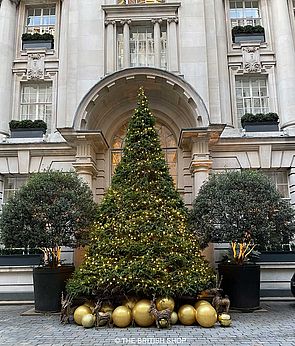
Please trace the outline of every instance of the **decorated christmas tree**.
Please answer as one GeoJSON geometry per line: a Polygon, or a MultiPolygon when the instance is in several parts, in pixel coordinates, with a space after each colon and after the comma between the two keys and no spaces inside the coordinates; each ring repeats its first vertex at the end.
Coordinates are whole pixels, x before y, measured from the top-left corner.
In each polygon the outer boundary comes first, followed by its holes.
{"type": "Polygon", "coordinates": [[[195,295],[200,291],[207,288],[214,283],[214,274],[209,265],[200,253],[198,241],[188,225],[188,212],[179,194],[176,190],[162,151],[158,134],[155,128],[155,119],[149,110],[147,99],[142,88],[139,88],[137,106],[128,127],[122,159],[115,172],[110,187],[99,208],[99,220],[94,228],[88,250],[83,263],[76,271],[67,288],[69,293],[76,295],[101,295],[105,292],[120,291],[126,294],[134,294],[150,297],[151,295],[176,297],[186,295],[195,295]]]}

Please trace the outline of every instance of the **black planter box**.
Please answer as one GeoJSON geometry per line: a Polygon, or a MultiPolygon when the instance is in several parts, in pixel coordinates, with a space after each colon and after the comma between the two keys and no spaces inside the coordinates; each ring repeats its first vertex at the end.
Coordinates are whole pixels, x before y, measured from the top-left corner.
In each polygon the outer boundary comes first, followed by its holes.
{"type": "Polygon", "coordinates": [[[228,263],[220,263],[218,267],[219,277],[222,278],[221,287],[224,291],[224,293],[228,295],[230,300],[230,307],[234,309],[245,311],[252,311],[259,308],[260,304],[260,265],[251,263],[240,265],[228,263]]]}
{"type": "Polygon", "coordinates": [[[14,129],[11,129],[11,138],[42,138],[43,136],[46,132],[46,130],[42,128],[18,128],[14,129]]]}
{"type": "Polygon", "coordinates": [[[56,268],[44,267],[35,267],[33,270],[34,294],[35,306],[35,312],[59,312],[61,309],[61,295],[65,290],[66,283],[74,271],[75,267],[64,265],[56,268]]]}
{"type": "Polygon", "coordinates": [[[53,41],[49,40],[25,40],[27,41],[22,41],[22,49],[43,48],[52,49],[54,48],[54,44],[53,41]]]}
{"type": "Polygon", "coordinates": [[[21,266],[36,265],[40,265],[42,258],[42,254],[23,255],[19,254],[17,255],[0,255],[0,266],[21,266]]]}
{"type": "Polygon", "coordinates": [[[258,262],[295,262],[295,251],[269,251],[267,252],[261,252],[258,262]]]}
{"type": "Polygon", "coordinates": [[[295,272],[291,280],[291,291],[294,297],[295,297],[295,272]]]}
{"type": "Polygon", "coordinates": [[[243,125],[244,129],[248,132],[264,132],[279,131],[279,127],[277,122],[245,122],[243,125]]]}
{"type": "Polygon", "coordinates": [[[252,41],[256,41],[265,42],[265,37],[264,33],[236,33],[231,35],[233,35],[233,41],[234,43],[238,43],[252,41]]]}

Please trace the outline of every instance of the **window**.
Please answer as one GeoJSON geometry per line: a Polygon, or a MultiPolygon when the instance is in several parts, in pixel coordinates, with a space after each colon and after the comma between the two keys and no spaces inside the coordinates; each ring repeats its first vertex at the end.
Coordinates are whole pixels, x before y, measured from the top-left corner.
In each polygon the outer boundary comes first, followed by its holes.
{"type": "Polygon", "coordinates": [[[56,18],[56,11],[55,6],[50,6],[52,7],[43,7],[45,8],[36,7],[28,8],[27,10],[25,28],[25,32],[28,33],[33,33],[37,32],[41,34],[45,33],[49,33],[53,35],[54,35],[55,30],[56,18]]]}
{"type": "Polygon", "coordinates": [[[4,190],[3,203],[5,203],[8,199],[9,198],[13,196],[17,190],[19,190],[21,186],[25,184],[28,178],[28,176],[26,175],[18,175],[14,176],[5,176],[4,179],[4,190]]]}
{"type": "Polygon", "coordinates": [[[122,5],[127,4],[148,4],[163,3],[166,1],[164,0],[118,0],[118,4],[122,5]]]}
{"type": "Polygon", "coordinates": [[[50,129],[52,110],[52,87],[51,83],[25,83],[22,85],[21,92],[20,117],[21,120],[29,119],[30,120],[41,120],[45,121],[49,131],[50,129]]]}
{"type": "Polygon", "coordinates": [[[257,25],[261,25],[261,19],[259,7],[259,1],[246,0],[240,1],[242,0],[229,0],[229,10],[231,23],[231,27],[238,26],[252,25],[253,26],[257,25]]]}
{"type": "Polygon", "coordinates": [[[240,126],[240,120],[242,116],[246,113],[254,113],[252,114],[261,113],[265,113],[269,112],[269,100],[267,86],[267,81],[264,76],[254,77],[236,77],[236,99],[237,113],[238,123],[240,126]]]}
{"type": "MultiPolygon", "coordinates": [[[[177,147],[176,140],[174,136],[170,130],[163,124],[159,122],[156,123],[156,128],[159,134],[162,148],[167,163],[169,168],[170,173],[174,181],[175,185],[177,181],[177,147]]],[[[112,146],[111,160],[112,164],[112,174],[114,173],[115,169],[120,162],[121,161],[122,153],[124,146],[124,142],[127,130],[128,124],[124,124],[117,132],[113,139],[112,146]]]]}
{"type": "MultiPolygon", "coordinates": [[[[153,25],[136,25],[130,27],[130,36],[129,40],[130,52],[130,67],[151,66],[156,66],[155,61],[156,57],[155,56],[154,28],[153,25]]],[[[167,67],[167,57],[166,59],[167,51],[167,38],[166,25],[161,25],[160,30],[160,55],[159,59],[161,68],[166,69],[167,67]]],[[[118,61],[118,68],[121,69],[123,68],[124,55],[124,45],[123,28],[118,26],[117,37],[118,61]]]]}
{"type": "Polygon", "coordinates": [[[290,198],[289,191],[288,180],[287,171],[263,171],[263,173],[269,177],[276,187],[277,191],[284,197],[282,198],[290,198]]]}

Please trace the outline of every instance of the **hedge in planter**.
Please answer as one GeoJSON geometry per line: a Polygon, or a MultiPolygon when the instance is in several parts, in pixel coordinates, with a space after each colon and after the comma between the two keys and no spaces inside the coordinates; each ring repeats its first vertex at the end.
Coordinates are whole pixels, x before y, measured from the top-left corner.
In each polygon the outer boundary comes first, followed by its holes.
{"type": "Polygon", "coordinates": [[[279,119],[279,117],[277,113],[270,112],[268,113],[256,113],[258,114],[247,113],[242,116],[241,121],[242,127],[247,131],[261,131],[259,132],[268,131],[278,131],[279,129],[278,125],[279,119]]]}
{"type": "MultiPolygon", "coordinates": [[[[0,221],[1,240],[6,247],[11,247],[40,248],[44,254],[44,264],[46,268],[35,268],[34,273],[34,279],[39,272],[48,271],[48,268],[53,268],[50,273],[53,275],[46,286],[41,289],[41,296],[48,285],[49,292],[53,290],[49,285],[55,283],[56,279],[53,280],[52,277],[59,277],[63,280],[70,275],[73,269],[63,269],[60,262],[60,258],[61,246],[66,246],[75,247],[86,242],[88,235],[88,231],[94,220],[96,213],[96,205],[93,200],[92,194],[87,184],[83,182],[75,173],[68,172],[48,171],[33,174],[25,185],[4,205],[0,221]]],[[[46,300],[50,300],[47,295],[44,303],[46,308],[40,303],[41,308],[35,301],[35,309],[39,311],[52,311],[60,309],[60,290],[65,288],[63,282],[57,286],[58,290],[57,295],[52,308],[47,306],[46,300]]],[[[38,294],[35,287],[35,299],[38,294]]],[[[43,278],[40,282],[44,282],[43,278]]]]}
{"type": "Polygon", "coordinates": [[[36,120],[34,121],[27,119],[19,121],[18,120],[14,120],[10,121],[9,126],[11,133],[11,137],[14,138],[19,138],[42,137],[46,132],[47,128],[47,124],[42,120],[36,120]]]}
{"type": "Polygon", "coordinates": [[[26,33],[22,34],[22,45],[23,49],[36,48],[44,48],[53,49],[54,45],[54,37],[53,35],[49,33],[45,33],[41,34],[37,32],[32,34],[30,33],[26,33]]]}
{"type": "Polygon", "coordinates": [[[264,42],[265,40],[265,32],[263,27],[259,25],[255,26],[249,25],[245,25],[247,26],[236,26],[232,28],[232,38],[234,43],[239,43],[245,41],[259,41],[264,42]]]}

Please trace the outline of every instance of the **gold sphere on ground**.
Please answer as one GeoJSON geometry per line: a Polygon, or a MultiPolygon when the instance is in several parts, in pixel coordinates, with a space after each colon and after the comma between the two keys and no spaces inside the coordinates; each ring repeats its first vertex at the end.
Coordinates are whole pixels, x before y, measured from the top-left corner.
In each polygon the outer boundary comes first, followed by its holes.
{"type": "Polygon", "coordinates": [[[132,311],[133,316],[135,321],[137,325],[144,327],[146,327],[150,326],[154,323],[154,319],[150,312],[149,312],[151,305],[150,301],[146,299],[144,299],[137,302],[132,311]]]}
{"type": "Polygon", "coordinates": [[[178,312],[178,317],[180,322],[184,325],[191,325],[196,322],[195,314],[195,310],[193,306],[188,304],[184,304],[186,305],[181,306],[178,312]]]}
{"type": "Polygon", "coordinates": [[[88,307],[84,305],[80,305],[82,306],[77,307],[74,312],[74,321],[79,325],[83,324],[82,323],[82,320],[83,316],[88,315],[86,314],[91,314],[91,309],[88,307]]]}
{"type": "Polygon", "coordinates": [[[216,311],[212,306],[208,304],[204,304],[204,305],[199,306],[197,310],[196,311],[196,319],[200,326],[201,325],[203,327],[213,327],[217,320],[217,315],[216,311]]]}
{"type": "Polygon", "coordinates": [[[90,328],[94,326],[95,320],[95,316],[91,314],[87,314],[82,317],[82,321],[81,322],[83,327],[86,328],[90,328]]]}
{"type": "Polygon", "coordinates": [[[223,313],[219,315],[218,318],[220,325],[226,327],[230,326],[232,321],[230,315],[226,313],[223,313]]]}
{"type": "Polygon", "coordinates": [[[208,301],[204,300],[200,300],[196,302],[194,306],[196,310],[197,310],[199,306],[208,304],[211,305],[208,301]]]}
{"type": "Polygon", "coordinates": [[[175,304],[174,299],[170,297],[163,297],[156,300],[156,304],[157,310],[161,311],[164,310],[168,308],[172,311],[174,310],[175,304]]]}
{"type": "Polygon", "coordinates": [[[135,305],[139,300],[139,299],[135,297],[131,297],[123,301],[122,305],[127,307],[131,310],[133,309],[135,305]]]}
{"type": "Polygon", "coordinates": [[[113,322],[116,326],[121,327],[123,328],[128,326],[131,323],[132,319],[132,315],[131,311],[128,307],[124,306],[119,306],[113,311],[112,316],[113,322]]]}
{"type": "Polygon", "coordinates": [[[178,319],[178,316],[176,312],[174,310],[171,315],[171,324],[173,324],[173,325],[177,323],[178,319]]]}

